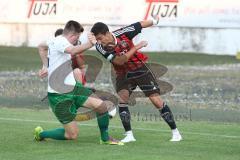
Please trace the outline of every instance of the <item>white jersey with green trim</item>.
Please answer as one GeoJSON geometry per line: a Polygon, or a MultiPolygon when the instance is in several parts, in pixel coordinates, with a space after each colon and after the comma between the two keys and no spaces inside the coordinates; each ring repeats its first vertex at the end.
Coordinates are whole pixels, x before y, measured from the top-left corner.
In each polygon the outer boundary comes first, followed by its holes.
{"type": "MultiPolygon", "coordinates": [[[[71,62],[71,55],[65,52],[65,49],[68,47],[72,46],[72,45],[66,38],[61,35],[62,36],[58,36],[48,42],[48,50],[49,48],[48,55],[49,60],[48,73],[48,92],[51,93],[59,93],[59,92],[53,89],[50,85],[50,80],[55,80],[51,78],[52,74],[57,71],[55,70],[58,68],[62,65],[69,61],[70,64],[71,62]]],[[[70,72],[68,76],[64,79],[64,84],[71,85],[73,85],[74,87],[75,83],[76,83],[72,72],[70,72]]],[[[67,66],[66,70],[70,70],[72,71],[72,66],[70,65],[64,65],[66,68],[67,66]]],[[[60,83],[58,82],[57,81],[62,78],[56,79],[56,82],[57,83],[60,83]]],[[[62,73],[58,73],[60,77],[62,73]]],[[[53,82],[51,83],[55,83],[55,82],[53,82]]]]}

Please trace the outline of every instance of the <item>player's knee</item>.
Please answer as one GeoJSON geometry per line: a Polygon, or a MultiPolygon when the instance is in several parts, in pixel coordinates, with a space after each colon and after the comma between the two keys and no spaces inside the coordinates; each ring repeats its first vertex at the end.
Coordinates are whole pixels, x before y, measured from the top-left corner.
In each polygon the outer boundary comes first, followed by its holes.
{"type": "Polygon", "coordinates": [[[71,135],[71,139],[74,140],[76,140],[78,137],[78,133],[75,133],[71,135]]]}
{"type": "Polygon", "coordinates": [[[111,112],[111,111],[115,110],[116,107],[114,105],[111,101],[105,100],[107,101],[104,101],[96,108],[95,109],[96,112],[101,114],[107,112],[107,111],[111,112]]]}
{"type": "Polygon", "coordinates": [[[156,108],[161,109],[163,108],[164,102],[161,98],[159,94],[153,94],[149,96],[149,98],[156,108]]]}
{"type": "Polygon", "coordinates": [[[73,70],[73,73],[74,77],[78,82],[82,82],[82,73],[80,69],[78,68],[77,68],[73,70]]]}
{"type": "Polygon", "coordinates": [[[67,136],[65,137],[69,140],[76,140],[78,136],[78,134],[73,133],[75,134],[70,134],[67,136]]]}
{"type": "Polygon", "coordinates": [[[118,92],[119,98],[119,102],[122,103],[127,103],[129,99],[129,91],[124,89],[125,90],[122,90],[118,92]]]}
{"type": "Polygon", "coordinates": [[[66,139],[71,140],[76,140],[78,137],[78,131],[74,132],[68,133],[65,133],[65,135],[66,139]]]}
{"type": "Polygon", "coordinates": [[[108,111],[108,109],[107,104],[104,100],[99,106],[95,108],[95,110],[96,112],[101,114],[104,113],[108,111]]]}
{"type": "Polygon", "coordinates": [[[129,97],[128,95],[121,95],[119,99],[119,102],[122,103],[128,103],[129,97]]]}

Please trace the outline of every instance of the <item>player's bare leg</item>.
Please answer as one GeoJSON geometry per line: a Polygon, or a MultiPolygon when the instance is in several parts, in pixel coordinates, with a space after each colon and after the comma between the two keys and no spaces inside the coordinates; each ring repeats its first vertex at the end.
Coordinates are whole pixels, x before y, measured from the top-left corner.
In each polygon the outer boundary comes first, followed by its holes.
{"type": "Polygon", "coordinates": [[[170,109],[166,103],[164,103],[159,94],[155,93],[151,95],[150,94],[149,98],[154,105],[159,111],[161,116],[169,126],[171,128],[172,132],[172,137],[170,141],[175,141],[173,142],[180,141],[182,140],[182,137],[178,130],[175,122],[174,117],[170,109]]]}
{"type": "Polygon", "coordinates": [[[129,96],[130,95],[128,90],[124,89],[118,92],[119,98],[120,96],[119,103],[119,115],[121,119],[122,124],[125,130],[125,138],[124,138],[120,141],[124,143],[131,142],[136,141],[136,140],[133,135],[133,133],[131,127],[131,121],[130,123],[131,118],[130,113],[128,108],[128,104],[129,96]]]}
{"type": "Polygon", "coordinates": [[[65,134],[64,135],[66,139],[71,140],[76,140],[78,136],[79,130],[77,124],[77,122],[75,121],[73,121],[67,124],[63,125],[65,130],[65,134]]]}
{"type": "Polygon", "coordinates": [[[84,73],[82,73],[82,71],[78,68],[77,68],[73,70],[73,73],[75,80],[83,84],[83,81],[84,73]]]}

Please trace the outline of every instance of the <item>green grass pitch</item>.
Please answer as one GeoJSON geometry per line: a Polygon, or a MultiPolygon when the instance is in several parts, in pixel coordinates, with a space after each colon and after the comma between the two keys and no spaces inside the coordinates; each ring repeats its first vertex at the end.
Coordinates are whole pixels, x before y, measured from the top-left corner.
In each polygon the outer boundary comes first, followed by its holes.
{"type": "MultiPolygon", "coordinates": [[[[38,111],[29,109],[18,109],[0,108],[0,154],[1,160],[18,160],[22,159],[27,160],[44,160],[48,159],[55,160],[77,160],[81,159],[88,160],[97,159],[132,160],[157,160],[161,159],[168,160],[177,160],[181,159],[188,160],[210,160],[214,159],[221,160],[237,160],[240,156],[240,138],[239,134],[240,126],[233,123],[229,124],[225,124],[209,122],[192,122],[182,121],[178,122],[178,127],[182,133],[184,140],[176,143],[169,142],[170,136],[171,136],[170,131],[164,122],[139,122],[133,119],[133,126],[137,142],[126,144],[123,146],[108,146],[99,144],[99,132],[95,120],[79,123],[80,133],[77,141],[64,141],[48,140],[41,142],[35,142],[33,139],[33,129],[38,125],[40,125],[46,129],[61,127],[49,110],[42,110],[38,111]]],[[[123,130],[117,116],[114,119],[110,121],[110,131],[111,135],[117,138],[122,138],[123,130]]]]}
{"type": "MultiPolygon", "coordinates": [[[[162,121],[139,121],[135,116],[132,120],[133,131],[137,140],[136,142],[127,144],[123,146],[108,146],[99,144],[99,132],[96,120],[79,123],[80,133],[77,141],[65,141],[47,140],[43,142],[35,142],[33,139],[33,131],[36,126],[40,125],[45,129],[51,129],[61,127],[60,123],[56,120],[52,113],[47,109],[38,110],[42,105],[35,107],[39,102],[40,98],[33,97],[24,97],[21,90],[20,95],[12,96],[17,92],[13,86],[17,87],[12,79],[8,80],[11,86],[3,91],[5,82],[0,84],[0,95],[5,95],[5,91],[11,90],[8,97],[0,96],[0,160],[240,160],[240,127],[239,123],[228,123],[207,121],[204,117],[197,121],[182,120],[177,122],[178,127],[182,134],[184,140],[178,143],[169,142],[171,135],[170,130],[166,124],[162,121]]],[[[0,73],[3,73],[1,80],[5,78],[9,70],[13,76],[15,71],[32,71],[37,72],[41,67],[40,59],[36,48],[18,47],[8,47],[0,46],[0,73]]],[[[221,56],[190,53],[148,53],[150,61],[158,62],[164,65],[186,65],[203,66],[207,65],[238,64],[240,63],[234,56],[221,56]]],[[[109,131],[112,136],[118,139],[123,138],[123,129],[120,123],[119,117],[115,117],[110,123],[110,127],[109,131]]],[[[218,119],[228,119],[224,115],[223,110],[208,110],[201,115],[205,115],[212,114],[217,115],[218,119]]],[[[237,106],[236,109],[231,111],[229,116],[238,118],[237,106]]],[[[95,51],[87,51],[87,54],[98,55],[95,51]]],[[[23,84],[16,80],[20,85],[20,89],[23,84]]],[[[138,105],[138,110],[142,106],[138,105]]],[[[181,111],[185,109],[180,107],[181,111]]],[[[31,83],[36,82],[32,80],[31,83]]]]}

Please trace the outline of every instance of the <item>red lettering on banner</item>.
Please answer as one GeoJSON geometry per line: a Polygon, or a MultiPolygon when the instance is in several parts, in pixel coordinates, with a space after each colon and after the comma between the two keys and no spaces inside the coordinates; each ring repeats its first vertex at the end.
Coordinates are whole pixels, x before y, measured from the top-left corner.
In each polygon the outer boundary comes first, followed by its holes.
{"type": "Polygon", "coordinates": [[[29,0],[30,4],[30,6],[28,12],[28,18],[29,18],[33,15],[56,15],[57,9],[57,0],[29,0]]]}
{"type": "Polygon", "coordinates": [[[146,0],[147,3],[149,3],[147,8],[146,13],[144,19],[147,20],[150,14],[153,18],[153,16],[158,15],[162,18],[168,17],[169,18],[173,17],[176,18],[177,16],[177,12],[179,0],[146,0]]]}

